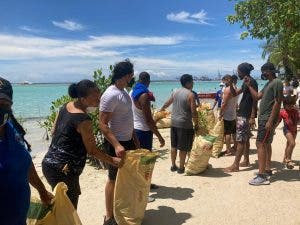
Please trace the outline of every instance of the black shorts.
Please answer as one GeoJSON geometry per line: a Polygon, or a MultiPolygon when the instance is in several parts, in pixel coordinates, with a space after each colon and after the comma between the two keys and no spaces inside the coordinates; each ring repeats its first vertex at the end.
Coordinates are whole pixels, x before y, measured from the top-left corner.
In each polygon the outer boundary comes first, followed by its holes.
{"type": "Polygon", "coordinates": [[[236,120],[229,121],[224,119],[224,133],[225,135],[234,134],[236,133],[236,120]]]}
{"type": "MultiPolygon", "coordinates": [[[[270,130],[272,131],[267,132],[267,129],[266,131],[265,126],[267,122],[267,120],[260,120],[259,118],[258,122],[257,139],[255,139],[259,142],[263,142],[267,144],[271,144],[273,140],[274,133],[274,129],[270,130]]],[[[275,124],[276,123],[272,124],[275,125],[275,124]]]]}
{"type": "Polygon", "coordinates": [[[46,163],[42,162],[42,171],[47,181],[50,185],[52,189],[52,191],[59,182],[63,182],[67,185],[68,189],[67,193],[66,193],[73,205],[76,210],[77,208],[78,200],[81,193],[81,191],[79,181],[79,175],[68,174],[68,175],[65,174],[57,169],[50,166],[46,163]]]}
{"type": "Polygon", "coordinates": [[[171,147],[181,151],[191,151],[193,143],[194,137],[194,130],[192,129],[176,128],[178,127],[171,127],[171,147]]]}
{"type": "MultiPolygon", "coordinates": [[[[113,166],[109,164],[105,165],[107,166],[108,172],[108,176],[109,180],[115,181],[117,176],[118,168],[113,166]]],[[[105,153],[113,157],[116,157],[116,155],[114,147],[105,139],[104,144],[104,149],[105,153]]],[[[125,149],[126,150],[132,150],[136,149],[135,145],[133,140],[132,139],[128,141],[119,141],[119,142],[125,149]]]]}

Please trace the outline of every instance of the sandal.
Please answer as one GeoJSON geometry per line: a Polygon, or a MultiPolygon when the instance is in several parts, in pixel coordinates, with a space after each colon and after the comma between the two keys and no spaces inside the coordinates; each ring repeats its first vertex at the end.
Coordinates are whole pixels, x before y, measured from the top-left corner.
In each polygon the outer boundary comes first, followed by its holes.
{"type": "Polygon", "coordinates": [[[294,165],[292,161],[290,160],[291,161],[286,161],[286,163],[285,164],[287,169],[293,169],[294,167],[294,165]]]}

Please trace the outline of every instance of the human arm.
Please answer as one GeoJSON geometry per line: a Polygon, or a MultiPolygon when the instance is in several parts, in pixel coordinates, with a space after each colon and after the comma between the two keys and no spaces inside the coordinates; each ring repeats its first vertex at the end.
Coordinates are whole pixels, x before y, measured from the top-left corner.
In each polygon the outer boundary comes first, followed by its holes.
{"type": "Polygon", "coordinates": [[[140,147],[140,142],[137,136],[135,131],[133,130],[132,136],[134,144],[135,144],[136,149],[139,149],[140,147]]]}
{"type": "Polygon", "coordinates": [[[150,130],[157,136],[160,143],[160,147],[162,147],[165,145],[165,141],[158,130],[152,116],[149,98],[147,93],[144,93],[139,97],[138,102],[142,110],[147,124],[150,130]]]}
{"type": "Polygon", "coordinates": [[[174,100],[173,95],[165,102],[165,103],[162,107],[160,111],[164,111],[172,104],[174,100]]]}
{"type": "Polygon", "coordinates": [[[53,195],[49,192],[46,189],[44,185],[39,177],[37,173],[34,165],[32,161],[30,167],[28,174],[29,183],[38,191],[40,198],[43,203],[48,205],[51,204],[51,200],[53,199],[53,195]]]}
{"type": "Polygon", "coordinates": [[[215,100],[213,106],[212,105],[212,109],[213,111],[217,103],[217,100],[215,100]]]}
{"type": "Polygon", "coordinates": [[[246,77],[244,79],[245,86],[246,84],[250,92],[253,99],[258,101],[259,100],[262,98],[264,89],[262,91],[258,92],[255,87],[252,87],[251,83],[250,78],[246,77]]]}
{"type": "Polygon", "coordinates": [[[102,161],[112,165],[118,167],[120,163],[120,159],[115,157],[112,157],[106,154],[102,151],[97,148],[95,138],[93,132],[92,124],[91,120],[86,120],[82,122],[77,126],[77,131],[80,133],[87,152],[89,155],[93,156],[98,159],[102,161]]]}
{"type": "MultiPolygon", "coordinates": [[[[257,115],[257,107],[258,101],[256,99],[252,98],[253,99],[252,104],[251,116],[250,117],[249,123],[251,127],[255,127],[255,119],[257,115]]],[[[256,81],[253,81],[253,88],[256,90],[254,91],[258,91],[258,85],[256,81]]]]}
{"type": "Polygon", "coordinates": [[[121,158],[125,155],[125,149],[119,142],[115,136],[112,132],[108,125],[108,124],[112,117],[112,112],[101,112],[99,115],[99,126],[101,131],[104,136],[112,145],[115,149],[116,155],[121,158]]]}
{"type": "Polygon", "coordinates": [[[231,91],[232,96],[236,96],[242,93],[243,91],[243,89],[241,88],[239,89],[235,88],[233,84],[232,83],[229,87],[230,89],[230,93],[231,91]]]}

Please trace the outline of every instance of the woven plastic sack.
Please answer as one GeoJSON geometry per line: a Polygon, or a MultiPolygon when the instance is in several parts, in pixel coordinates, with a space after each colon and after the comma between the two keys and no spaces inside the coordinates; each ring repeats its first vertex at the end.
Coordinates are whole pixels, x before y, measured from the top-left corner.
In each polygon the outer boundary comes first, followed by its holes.
{"type": "Polygon", "coordinates": [[[165,110],[166,111],[158,111],[154,112],[153,118],[156,122],[157,121],[161,119],[165,118],[170,115],[170,112],[165,110]]]}
{"type": "Polygon", "coordinates": [[[168,118],[164,118],[157,121],[156,125],[158,129],[170,128],[171,126],[171,117],[166,117],[168,118]]]}
{"type": "Polygon", "coordinates": [[[27,225],[82,225],[79,217],[76,211],[71,202],[67,196],[66,193],[68,189],[65,183],[61,182],[56,185],[54,192],[54,202],[52,206],[48,207],[44,206],[41,202],[34,199],[31,202],[29,210],[27,216],[27,225]]]}
{"type": "Polygon", "coordinates": [[[217,158],[218,158],[220,153],[221,153],[223,147],[224,141],[224,124],[223,120],[218,120],[213,129],[210,133],[210,135],[217,137],[213,145],[212,153],[212,157],[217,158]]]}
{"type": "Polygon", "coordinates": [[[156,159],[158,155],[145,149],[140,149],[138,150],[126,151],[126,154],[124,164],[118,171],[115,187],[114,202],[114,216],[116,221],[118,225],[140,225],[143,219],[147,203],[150,187],[152,175],[156,159]]]}
{"type": "Polygon", "coordinates": [[[196,136],[194,140],[192,149],[191,151],[189,160],[185,169],[186,176],[187,175],[193,175],[198,174],[206,170],[211,156],[213,144],[214,140],[215,141],[216,137],[208,135],[206,136],[196,136]]]}

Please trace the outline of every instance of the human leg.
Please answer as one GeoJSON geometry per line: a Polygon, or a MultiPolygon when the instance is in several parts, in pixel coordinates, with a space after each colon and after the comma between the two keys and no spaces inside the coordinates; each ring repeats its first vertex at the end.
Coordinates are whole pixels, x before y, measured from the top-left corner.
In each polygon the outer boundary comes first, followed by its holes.
{"type": "Polygon", "coordinates": [[[240,163],[240,166],[243,167],[248,167],[250,164],[249,157],[250,141],[249,139],[248,139],[245,144],[244,152],[243,153],[244,157],[243,162],[240,163]]]}
{"type": "Polygon", "coordinates": [[[237,146],[235,155],[235,159],[232,165],[224,169],[224,172],[238,172],[239,170],[239,165],[243,152],[245,144],[244,142],[237,142],[237,146]]]}

